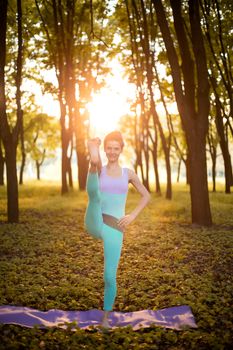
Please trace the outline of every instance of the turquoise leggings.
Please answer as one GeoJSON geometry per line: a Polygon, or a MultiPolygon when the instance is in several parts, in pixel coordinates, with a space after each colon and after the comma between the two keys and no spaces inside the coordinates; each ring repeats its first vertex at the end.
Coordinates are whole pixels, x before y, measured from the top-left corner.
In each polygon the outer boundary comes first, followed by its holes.
{"type": "Polygon", "coordinates": [[[121,253],[123,238],[123,233],[107,225],[103,222],[101,207],[101,194],[99,188],[99,182],[98,173],[88,173],[87,182],[87,191],[89,199],[87,209],[85,215],[85,227],[89,234],[90,234],[95,238],[103,240],[104,248],[104,311],[111,311],[113,307],[117,292],[116,278],[118,265],[121,253]]]}

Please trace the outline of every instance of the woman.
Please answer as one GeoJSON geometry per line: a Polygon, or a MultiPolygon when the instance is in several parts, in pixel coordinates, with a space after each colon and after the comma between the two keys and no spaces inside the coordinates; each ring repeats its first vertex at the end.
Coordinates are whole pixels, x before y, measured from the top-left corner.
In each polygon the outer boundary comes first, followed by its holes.
{"type": "Polygon", "coordinates": [[[123,233],[126,228],[137,216],[149,201],[150,195],[139,179],[135,172],[127,168],[121,168],[119,164],[119,157],[123,150],[124,144],[122,136],[120,132],[114,131],[107,135],[104,140],[104,149],[108,161],[106,166],[102,166],[99,151],[99,147],[101,142],[99,138],[92,139],[88,141],[88,148],[90,156],[90,166],[87,181],[87,191],[89,200],[85,216],[85,226],[87,230],[92,236],[103,240],[104,248],[104,281],[105,285],[104,290],[104,314],[102,324],[103,328],[109,328],[108,313],[112,310],[116,295],[117,289],[116,281],[117,269],[121,253],[123,238],[123,233]],[[128,183],[132,183],[137,190],[141,195],[141,199],[135,209],[129,214],[125,216],[125,206],[128,189],[128,183]]]}

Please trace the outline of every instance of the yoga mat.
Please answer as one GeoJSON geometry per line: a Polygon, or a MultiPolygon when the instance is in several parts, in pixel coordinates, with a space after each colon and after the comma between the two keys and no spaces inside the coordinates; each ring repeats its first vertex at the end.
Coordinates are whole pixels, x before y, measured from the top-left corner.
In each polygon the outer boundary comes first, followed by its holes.
{"type": "MultiPolygon", "coordinates": [[[[87,329],[91,326],[100,326],[103,315],[103,311],[95,309],[84,311],[66,311],[55,309],[43,312],[32,308],[7,305],[5,306],[0,306],[0,323],[5,324],[14,324],[28,327],[32,327],[36,325],[40,328],[50,327],[54,327],[54,326],[66,329],[67,327],[66,322],[70,323],[76,321],[79,328],[83,329],[87,329]]],[[[153,324],[157,326],[179,330],[183,329],[185,327],[190,327],[197,328],[190,306],[184,305],[183,306],[179,306],[167,308],[155,311],[153,310],[145,310],[130,312],[120,312],[114,311],[109,313],[109,323],[112,329],[131,325],[133,330],[150,327],[153,324]]]]}

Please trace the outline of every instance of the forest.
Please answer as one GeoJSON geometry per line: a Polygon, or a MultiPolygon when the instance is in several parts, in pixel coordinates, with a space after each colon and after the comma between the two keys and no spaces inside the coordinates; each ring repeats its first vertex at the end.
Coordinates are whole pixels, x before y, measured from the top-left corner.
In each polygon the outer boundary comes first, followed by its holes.
{"type": "Polygon", "coordinates": [[[187,181],[189,185],[192,207],[192,222],[203,225],[211,225],[212,221],[208,195],[208,185],[206,161],[207,151],[211,159],[213,192],[216,190],[216,170],[217,158],[220,152],[224,164],[225,192],[230,193],[233,182],[230,148],[232,144],[232,77],[231,62],[232,36],[230,1],[209,1],[191,2],[171,1],[170,5],[159,1],[118,1],[115,5],[102,1],[64,2],[34,1],[3,1],[1,5],[1,52],[0,115],[1,119],[0,182],[4,184],[4,164],[6,169],[8,204],[8,222],[19,221],[18,196],[18,181],[21,185],[28,154],[36,163],[38,179],[40,166],[59,143],[61,150],[61,194],[67,193],[73,187],[72,166],[72,155],[76,153],[79,189],[84,191],[88,167],[86,140],[90,137],[90,126],[87,105],[94,93],[103,86],[108,69],[104,62],[118,56],[128,78],[135,86],[135,96],[131,103],[132,114],[123,116],[121,127],[134,151],[134,168],[141,176],[144,185],[149,189],[153,179],[156,193],[161,192],[158,164],[158,157],[163,158],[166,166],[166,198],[172,198],[171,157],[185,164],[187,181]],[[22,89],[23,79],[34,79],[60,103],[59,125],[52,117],[38,113],[34,95],[22,89]],[[39,72],[51,68],[55,69],[57,82],[44,84],[39,72]],[[168,107],[173,101],[177,106],[177,114],[172,114],[168,107]],[[156,107],[160,101],[163,107],[162,117],[156,107]],[[154,179],[149,178],[150,164],[154,170],[154,179]],[[161,76],[161,66],[165,68],[166,75],[161,76]]]}
{"type": "MultiPolygon", "coordinates": [[[[1,326],[4,349],[73,348],[80,342],[80,348],[121,349],[229,349],[232,339],[232,318],[229,314],[232,301],[232,273],[233,243],[232,198],[233,174],[232,168],[233,130],[232,19],[233,3],[229,0],[28,0],[0,0],[0,179],[1,267],[2,281],[1,304],[16,304],[46,309],[56,307],[83,309],[97,307],[95,303],[101,296],[92,294],[89,302],[75,301],[76,294],[65,302],[67,287],[61,280],[69,271],[59,271],[60,277],[53,275],[51,279],[61,295],[52,301],[53,288],[46,290],[43,303],[38,296],[42,294],[36,281],[36,249],[38,234],[41,238],[39,259],[44,250],[48,264],[41,264],[40,269],[43,276],[51,269],[50,260],[62,265],[63,261],[57,260],[55,246],[59,248],[58,239],[67,249],[67,264],[74,265],[70,258],[76,256],[70,242],[80,243],[83,238],[83,217],[87,200],[85,190],[90,159],[86,142],[95,135],[95,127],[100,131],[111,117],[101,116],[101,110],[97,112],[96,125],[92,125],[89,107],[95,96],[103,91],[116,63],[121,67],[127,88],[121,93],[126,96],[128,110],[120,116],[117,128],[124,135],[127,161],[137,174],[152,197],[149,207],[129,229],[125,251],[135,259],[133,250],[129,244],[142,225],[151,244],[158,245],[159,258],[151,252],[150,261],[158,263],[158,270],[148,279],[159,287],[157,277],[163,278],[162,269],[178,294],[180,288],[172,276],[172,271],[181,285],[190,272],[179,301],[168,289],[168,303],[173,304],[190,303],[200,326],[198,332],[186,330],[183,334],[159,329],[157,341],[150,332],[135,335],[126,333],[113,333],[111,339],[81,332],[66,339],[61,330],[53,333],[21,331],[15,326],[1,326]],[[41,168],[47,163],[59,156],[60,184],[41,180],[41,168]],[[58,109],[47,114],[38,103],[37,95],[31,87],[36,85],[43,95],[48,95],[57,103],[58,109]],[[28,265],[33,271],[26,276],[17,275],[17,264],[23,268],[28,251],[28,265]],[[28,181],[25,175],[28,164],[33,164],[36,181],[28,181]],[[51,250],[46,256],[47,233],[52,241],[51,250]],[[30,282],[34,287],[34,296],[29,297],[30,282]],[[165,233],[164,241],[158,235],[157,229],[165,233]],[[219,182],[218,169],[222,169],[222,178],[219,182]],[[162,251],[164,256],[169,274],[163,264],[162,251]],[[54,79],[45,79],[51,71],[54,79]],[[173,255],[169,255],[166,247],[170,247],[173,255]],[[20,296],[19,290],[26,293],[24,298],[20,296]],[[184,298],[191,291],[194,297],[184,298]],[[127,89],[134,91],[128,98],[127,89]],[[161,163],[165,174],[162,179],[161,163]],[[14,239],[18,244],[18,251],[14,245],[14,239]],[[20,287],[13,287],[16,280],[20,287]],[[64,234],[67,228],[69,240],[64,234]],[[54,236],[57,229],[60,238],[54,236]],[[26,278],[24,291],[23,282],[26,278]],[[34,233],[33,237],[29,225],[34,233]]],[[[118,309],[135,311],[129,295],[136,293],[136,281],[126,290],[123,282],[127,279],[127,268],[133,274],[134,267],[125,262],[122,272],[122,289],[128,297],[118,304],[118,309]]],[[[166,290],[161,289],[161,301],[157,295],[152,305],[148,298],[134,304],[140,308],[166,306],[166,290]]],[[[128,208],[132,208],[138,197],[132,188],[129,192],[128,208]]],[[[83,285],[91,289],[91,277],[81,276],[83,285]]],[[[140,256],[144,274],[148,267],[140,256]]],[[[140,250],[141,235],[134,244],[140,250]]],[[[88,245],[93,249],[94,243],[89,240],[88,245]]],[[[107,98],[103,96],[103,110],[107,98]]],[[[140,287],[145,291],[147,282],[140,287]]],[[[85,264],[82,256],[79,264],[85,264]]]]}

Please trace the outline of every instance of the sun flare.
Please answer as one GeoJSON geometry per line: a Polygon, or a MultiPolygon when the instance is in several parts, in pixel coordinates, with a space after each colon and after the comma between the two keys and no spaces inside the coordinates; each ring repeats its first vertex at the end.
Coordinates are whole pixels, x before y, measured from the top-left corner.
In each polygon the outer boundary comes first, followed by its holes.
{"type": "Polygon", "coordinates": [[[92,102],[89,103],[87,108],[88,108],[90,115],[90,123],[91,129],[94,134],[99,132],[101,133],[105,133],[117,128],[120,117],[129,112],[129,104],[124,97],[119,94],[117,94],[112,91],[108,89],[102,89],[102,91],[94,96],[92,102]]]}
{"type": "Polygon", "coordinates": [[[112,130],[118,128],[118,123],[121,117],[126,114],[130,114],[130,102],[134,97],[135,91],[135,87],[131,84],[128,83],[127,79],[123,77],[124,73],[124,69],[117,59],[110,61],[111,74],[106,77],[106,86],[98,92],[93,95],[92,100],[87,107],[89,111],[90,117],[90,128],[92,136],[96,136],[96,133],[103,134],[112,130]]]}

